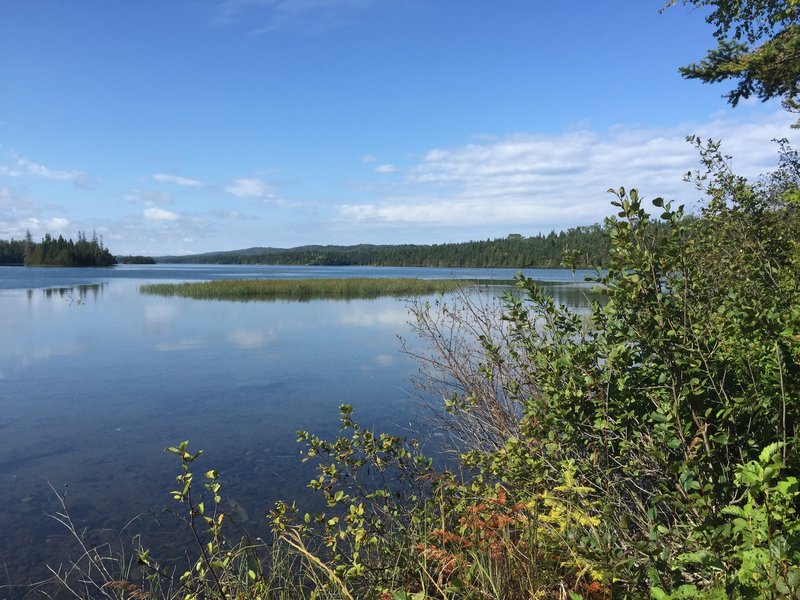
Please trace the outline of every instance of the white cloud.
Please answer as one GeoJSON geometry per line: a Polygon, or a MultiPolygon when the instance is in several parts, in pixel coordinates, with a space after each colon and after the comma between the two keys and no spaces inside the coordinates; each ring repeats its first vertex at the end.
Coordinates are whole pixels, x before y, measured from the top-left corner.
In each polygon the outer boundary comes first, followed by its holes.
{"type": "Polygon", "coordinates": [[[225,188],[226,193],[239,197],[259,198],[265,200],[273,201],[278,199],[273,187],[259,178],[242,178],[240,179],[235,179],[232,184],[225,188]]]}
{"type": "Polygon", "coordinates": [[[156,207],[145,208],[143,215],[144,214],[145,219],[153,221],[177,221],[180,217],[177,213],[156,207]]]}
{"type": "Polygon", "coordinates": [[[366,164],[370,163],[377,162],[377,157],[370,155],[363,155],[360,160],[364,163],[366,164]]]}
{"type": "Polygon", "coordinates": [[[70,225],[70,221],[68,219],[60,217],[55,217],[44,221],[44,227],[49,231],[63,231],[70,225]]]}
{"type": "Polygon", "coordinates": [[[6,222],[0,221],[0,229],[3,233],[1,237],[5,237],[7,231],[10,236],[19,239],[23,237],[26,231],[30,231],[35,238],[38,238],[45,233],[65,233],[72,224],[68,219],[61,217],[55,217],[44,219],[33,217],[18,219],[12,222],[6,222]]]}
{"type": "Polygon", "coordinates": [[[733,167],[737,172],[752,177],[774,168],[777,154],[773,138],[788,137],[800,140],[800,133],[790,129],[795,117],[782,111],[741,120],[737,114],[701,124],[687,124],[665,129],[619,126],[601,132],[585,130],[549,135],[519,134],[458,147],[431,149],[408,172],[405,180],[394,193],[363,204],[350,203],[339,206],[342,219],[386,224],[467,227],[525,227],[527,231],[557,229],[600,221],[611,212],[606,190],[611,187],[638,187],[645,197],[663,196],[689,203],[700,199],[695,189],[682,181],[683,174],[699,165],[697,153],[684,139],[687,134],[694,133],[703,138],[723,139],[723,151],[734,156],[733,167]]]}
{"type": "Polygon", "coordinates": [[[66,181],[70,182],[77,187],[84,188],[92,187],[93,183],[91,179],[85,172],[77,170],[54,170],[45,166],[12,153],[13,161],[13,166],[0,165],[0,176],[15,177],[35,177],[53,180],[66,181]]]}
{"type": "Polygon", "coordinates": [[[28,230],[37,238],[47,232],[54,233],[64,232],[70,227],[71,223],[68,219],[58,216],[44,217],[43,213],[63,212],[63,207],[38,203],[22,195],[11,187],[0,187],[0,239],[21,239],[28,230]]]}
{"type": "Polygon", "coordinates": [[[185,187],[204,187],[204,182],[175,175],[157,173],[159,174],[152,175],[152,178],[157,181],[163,183],[170,183],[185,187]]]}
{"type": "Polygon", "coordinates": [[[397,171],[397,167],[392,164],[382,164],[374,168],[375,172],[385,174],[390,173],[394,173],[397,171]]]}

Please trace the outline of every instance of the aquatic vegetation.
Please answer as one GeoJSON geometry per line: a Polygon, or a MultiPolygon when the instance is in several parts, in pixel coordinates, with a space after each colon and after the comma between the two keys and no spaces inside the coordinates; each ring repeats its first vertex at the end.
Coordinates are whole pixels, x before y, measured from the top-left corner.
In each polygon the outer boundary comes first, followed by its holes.
{"type": "Polygon", "coordinates": [[[313,299],[343,299],[375,298],[383,296],[410,297],[452,291],[471,283],[464,280],[397,278],[328,278],[330,279],[250,280],[220,280],[204,282],[170,283],[147,284],[140,287],[141,293],[165,296],[177,296],[205,300],[258,301],[293,300],[298,301],[309,301],[313,299]]]}

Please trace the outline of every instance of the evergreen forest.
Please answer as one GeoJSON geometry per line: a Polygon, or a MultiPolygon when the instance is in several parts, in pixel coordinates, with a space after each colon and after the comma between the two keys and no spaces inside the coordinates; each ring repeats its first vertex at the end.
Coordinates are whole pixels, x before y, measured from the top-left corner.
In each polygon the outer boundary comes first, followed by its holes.
{"type": "Polygon", "coordinates": [[[0,240],[0,265],[51,266],[73,267],[110,266],[116,264],[116,259],[97,237],[93,235],[91,240],[87,240],[86,235],[79,231],[77,243],[60,235],[54,239],[48,232],[39,243],[33,241],[29,232],[24,240],[0,240]]]}
{"type": "Polygon", "coordinates": [[[560,267],[565,251],[570,251],[578,268],[605,266],[608,260],[610,244],[606,227],[595,224],[530,237],[514,234],[492,240],[424,245],[409,244],[395,245],[379,245],[363,244],[351,246],[304,246],[287,249],[271,248],[258,248],[184,256],[157,257],[158,263],[306,265],[345,266],[355,265],[376,266],[396,266],[502,268],[560,267]]]}
{"type": "Polygon", "coordinates": [[[21,240],[17,240],[11,239],[10,241],[4,240],[0,240],[0,265],[21,265],[24,263],[25,249],[25,242],[21,240]]]}
{"type": "Polygon", "coordinates": [[[128,255],[126,256],[117,256],[116,259],[119,264],[155,264],[156,261],[151,257],[147,256],[137,255],[128,255]]]}

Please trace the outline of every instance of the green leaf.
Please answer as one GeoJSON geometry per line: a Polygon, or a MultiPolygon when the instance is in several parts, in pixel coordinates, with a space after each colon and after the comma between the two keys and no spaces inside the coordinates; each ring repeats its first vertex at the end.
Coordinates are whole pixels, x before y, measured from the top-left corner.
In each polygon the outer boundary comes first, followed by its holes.
{"type": "Polygon", "coordinates": [[[651,587],[651,597],[655,600],[668,600],[669,596],[663,589],[657,586],[651,587]]]}
{"type": "Polygon", "coordinates": [[[770,444],[763,449],[759,455],[759,461],[763,464],[771,462],[783,445],[781,442],[775,442],[770,444]]]}

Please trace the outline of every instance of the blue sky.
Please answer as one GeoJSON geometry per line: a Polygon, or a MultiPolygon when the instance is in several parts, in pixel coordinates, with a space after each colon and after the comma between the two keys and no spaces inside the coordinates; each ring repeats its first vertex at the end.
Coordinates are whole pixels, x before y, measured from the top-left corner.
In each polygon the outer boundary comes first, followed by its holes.
{"type": "Polygon", "coordinates": [[[647,197],[664,196],[694,205],[699,193],[681,177],[698,162],[684,138],[691,133],[722,139],[738,171],[753,176],[775,165],[775,136],[800,140],[793,118],[775,103],[744,102],[734,110],[721,98],[727,88],[680,79],[677,67],[702,57],[714,40],[701,12],[679,5],[659,14],[660,0],[586,2],[382,0],[143,0],[139,2],[5,0],[0,6],[0,239],[49,232],[75,238],[78,231],[97,232],[113,252],[160,255],[263,246],[287,247],[305,244],[432,243],[532,234],[597,222],[610,213],[608,187],[638,187],[647,197]]]}

